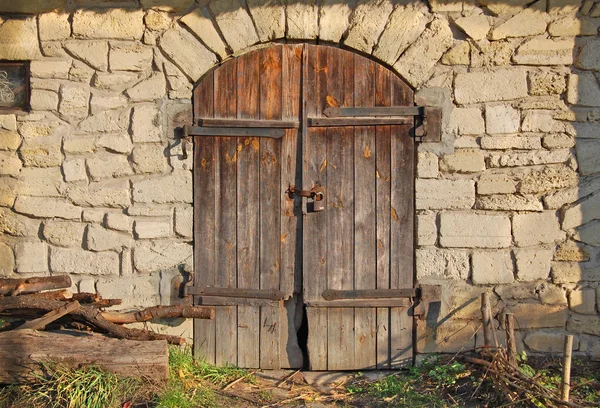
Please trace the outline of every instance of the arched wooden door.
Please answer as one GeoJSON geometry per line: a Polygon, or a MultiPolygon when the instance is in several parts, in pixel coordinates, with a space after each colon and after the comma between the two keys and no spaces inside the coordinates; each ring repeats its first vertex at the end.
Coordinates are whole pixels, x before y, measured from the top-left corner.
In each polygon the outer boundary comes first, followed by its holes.
{"type": "Polygon", "coordinates": [[[390,368],[412,360],[413,332],[407,297],[413,294],[413,180],[414,162],[413,141],[408,134],[413,125],[412,118],[355,117],[373,113],[367,107],[412,106],[413,96],[409,87],[382,65],[339,48],[311,45],[279,45],[260,49],[228,61],[204,77],[194,91],[194,123],[200,125],[196,130],[194,157],[195,257],[194,298],[197,303],[216,306],[215,320],[195,322],[195,348],[197,355],[211,363],[266,368],[302,367],[303,361],[296,334],[304,314],[308,326],[307,357],[313,370],[333,370],[390,368]]]}

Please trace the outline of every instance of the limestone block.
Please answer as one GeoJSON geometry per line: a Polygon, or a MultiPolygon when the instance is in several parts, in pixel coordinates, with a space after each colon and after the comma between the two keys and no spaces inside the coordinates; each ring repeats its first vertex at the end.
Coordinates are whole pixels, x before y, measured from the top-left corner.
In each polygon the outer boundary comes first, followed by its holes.
{"type": "Polygon", "coordinates": [[[16,116],[13,114],[4,114],[0,115],[0,128],[13,131],[17,130],[16,120],[16,116]]]}
{"type": "Polygon", "coordinates": [[[483,15],[473,15],[465,17],[460,17],[453,22],[468,36],[474,40],[481,40],[486,39],[488,33],[490,29],[490,17],[483,15]]]}
{"type": "Polygon", "coordinates": [[[32,61],[30,65],[30,72],[32,77],[46,79],[68,79],[69,71],[71,67],[71,60],[42,59],[44,60],[32,61]]]}
{"type": "Polygon", "coordinates": [[[60,134],[55,134],[54,136],[35,139],[25,139],[20,149],[20,154],[24,165],[31,167],[51,167],[60,166],[63,158],[60,150],[61,140],[62,138],[60,134]]]}
{"type": "Polygon", "coordinates": [[[565,163],[572,157],[571,152],[567,149],[557,149],[550,151],[544,151],[544,150],[521,153],[493,154],[489,159],[489,167],[509,167],[528,166],[546,164],[565,163]]]}
{"type": "MultiPolygon", "coordinates": [[[[475,348],[475,335],[480,326],[471,321],[457,320],[448,320],[437,323],[437,322],[430,324],[421,320],[417,320],[417,340],[415,344],[417,353],[456,353],[467,348],[475,348]]],[[[462,3],[453,3],[457,5],[462,3]]]]}
{"type": "Polygon", "coordinates": [[[15,152],[0,152],[0,175],[6,175],[17,176],[22,168],[22,163],[18,156],[15,152]]]}
{"type": "Polygon", "coordinates": [[[39,220],[29,218],[16,213],[9,209],[4,208],[0,208],[0,232],[13,236],[22,237],[37,237],[38,235],[40,224],[39,220]]]}
{"type": "Polygon", "coordinates": [[[94,115],[104,110],[117,109],[123,108],[127,106],[127,99],[122,95],[105,95],[97,93],[93,93],[91,97],[90,102],[90,109],[92,114],[94,115]]]}
{"type": "Polygon", "coordinates": [[[393,65],[393,69],[397,72],[414,87],[418,87],[429,78],[430,71],[442,56],[453,44],[453,35],[447,21],[440,19],[434,19],[420,37],[407,49],[397,62],[393,65]]]}
{"type": "Polygon", "coordinates": [[[211,10],[222,34],[227,43],[234,52],[242,50],[258,42],[259,38],[254,27],[252,20],[245,8],[241,6],[238,0],[220,0],[216,1],[212,0],[209,4],[211,10]]]}
{"type": "Polygon", "coordinates": [[[119,213],[109,212],[106,216],[106,227],[110,229],[119,231],[132,232],[132,221],[130,217],[123,213],[119,213]]]}
{"type": "Polygon", "coordinates": [[[516,182],[512,178],[507,175],[501,174],[493,175],[495,174],[483,174],[477,183],[477,194],[480,195],[503,194],[511,194],[516,192],[516,182]]]}
{"type": "Polygon", "coordinates": [[[496,27],[491,32],[491,40],[498,40],[511,37],[526,37],[544,33],[546,30],[548,18],[546,14],[529,8],[522,11],[496,27]]]}
{"type": "Polygon", "coordinates": [[[544,282],[536,287],[540,301],[543,304],[562,305],[567,306],[567,301],[566,292],[564,288],[556,285],[544,282]]]}
{"type": "Polygon", "coordinates": [[[378,40],[385,26],[394,7],[390,0],[359,0],[351,17],[350,26],[347,31],[344,41],[345,46],[370,54],[378,40]]]}
{"type": "Polygon", "coordinates": [[[439,173],[438,157],[436,154],[429,152],[419,152],[417,156],[417,167],[416,165],[417,178],[437,178],[439,173]]]}
{"type": "Polygon", "coordinates": [[[69,21],[69,14],[63,13],[51,12],[51,13],[40,14],[38,21],[39,29],[39,37],[41,41],[66,40],[71,34],[71,29],[69,21]]]}
{"type": "Polygon", "coordinates": [[[85,85],[69,85],[65,84],[60,86],[60,96],[59,111],[62,116],[68,119],[81,120],[88,117],[90,93],[89,86],[85,85]]]}
{"type": "Polygon", "coordinates": [[[552,281],[556,284],[587,282],[596,282],[600,281],[600,271],[596,268],[587,268],[576,262],[552,262],[551,273],[552,281]]]}
{"type": "Polygon", "coordinates": [[[492,215],[463,212],[448,212],[440,214],[440,246],[445,247],[484,248],[505,248],[511,246],[511,229],[509,217],[502,215],[492,215]]]}
{"type": "Polygon", "coordinates": [[[50,248],[50,268],[53,273],[62,273],[92,275],[119,275],[119,255],[115,252],[108,251],[104,252],[92,252],[81,249],[59,248],[50,248]]]}
{"type": "Polygon", "coordinates": [[[528,77],[530,92],[531,95],[545,95],[562,94],[566,88],[566,80],[564,74],[551,71],[531,71],[528,77]]]}
{"type": "MultiPolygon", "coordinates": [[[[110,110],[99,112],[98,114],[91,116],[79,123],[79,130],[89,133],[110,132],[118,132],[127,131],[129,127],[129,123],[130,109],[123,110],[110,110]]],[[[134,112],[134,118],[135,116],[135,110],[134,112]]]]}
{"type": "Polygon", "coordinates": [[[109,61],[109,66],[112,71],[140,71],[151,68],[153,57],[153,53],[152,48],[136,43],[128,43],[110,42],[109,61]]]}
{"type": "Polygon", "coordinates": [[[58,123],[53,121],[43,121],[38,122],[37,121],[33,122],[23,122],[19,123],[18,130],[21,135],[22,136],[27,139],[41,138],[45,137],[50,136],[54,133],[58,126],[58,123]]]}
{"type": "Polygon", "coordinates": [[[95,39],[113,39],[138,40],[142,38],[144,30],[143,17],[143,11],[139,10],[112,8],[99,13],[94,10],[85,10],[79,9],[73,15],[72,27],[74,35],[82,38],[95,39]]]}
{"type": "Polygon", "coordinates": [[[548,33],[553,37],[564,37],[587,36],[593,36],[597,35],[600,23],[597,19],[571,16],[568,16],[551,22],[548,28],[548,33]]]}
{"type": "Polygon", "coordinates": [[[158,109],[153,105],[138,105],[133,109],[132,122],[132,136],[133,142],[156,142],[161,141],[162,131],[162,123],[158,109]]]}
{"type": "Polygon", "coordinates": [[[19,196],[16,200],[14,207],[17,212],[35,217],[56,218],[79,220],[81,216],[81,209],[74,206],[60,199],[55,198],[19,196]]]}
{"type": "Polygon", "coordinates": [[[0,242],[0,276],[8,276],[12,274],[14,270],[14,266],[15,264],[13,250],[9,246],[5,244],[0,242]]]}
{"type": "Polygon", "coordinates": [[[485,132],[485,126],[481,111],[479,108],[454,108],[451,112],[448,128],[449,132],[456,134],[469,135],[478,135],[485,132]]]}
{"type": "Polygon", "coordinates": [[[132,154],[133,168],[138,173],[156,173],[165,172],[167,169],[167,159],[164,152],[165,147],[161,145],[149,144],[145,144],[141,145],[137,145],[133,150],[132,154]]]}
{"type": "Polygon", "coordinates": [[[174,229],[177,234],[184,237],[189,238],[193,237],[193,207],[175,207],[174,224],[174,229]]]}
{"type": "Polygon", "coordinates": [[[514,133],[518,132],[520,124],[520,115],[519,111],[506,104],[504,105],[490,105],[486,106],[485,114],[486,122],[486,129],[487,133],[492,134],[514,133]]]}
{"type": "MultiPolygon", "coordinates": [[[[425,29],[428,19],[419,9],[411,7],[397,7],[392,13],[385,28],[373,50],[373,56],[391,65],[395,63],[403,52],[412,44],[415,42],[425,29]]],[[[321,18],[321,31],[323,31],[323,21],[321,18]]]]}
{"type": "Polygon", "coordinates": [[[349,4],[340,2],[336,0],[323,0],[320,2],[319,15],[319,38],[325,41],[339,43],[349,24],[349,19],[353,11],[349,4]]]}
{"type": "Polygon", "coordinates": [[[164,97],[166,90],[166,81],[164,75],[161,73],[155,73],[150,77],[140,82],[125,92],[132,102],[151,101],[164,97]]]}
{"type": "Polygon", "coordinates": [[[472,256],[473,266],[472,280],[474,284],[501,284],[512,283],[514,280],[513,263],[509,251],[496,251],[492,252],[484,251],[475,251],[472,256]]]}
{"type": "Polygon", "coordinates": [[[193,264],[193,251],[192,246],[186,243],[171,241],[139,241],[134,250],[134,266],[137,271],[141,273],[146,273],[159,270],[163,270],[176,267],[180,265],[186,265],[191,267],[193,264]]]}
{"type": "Polygon", "coordinates": [[[594,194],[572,207],[565,210],[562,223],[562,228],[566,230],[578,227],[596,219],[600,219],[600,194],[594,194]]]}
{"type": "Polygon", "coordinates": [[[545,136],[542,140],[542,146],[547,149],[552,149],[571,148],[575,146],[575,140],[573,137],[566,134],[558,133],[560,134],[553,134],[545,136]]]}
{"type": "Polygon", "coordinates": [[[41,54],[39,46],[37,24],[35,18],[28,18],[26,19],[10,19],[4,22],[0,27],[0,60],[34,60],[40,58],[41,54]]]}
{"type": "Polygon", "coordinates": [[[589,334],[595,336],[600,336],[600,315],[584,315],[572,314],[569,319],[567,323],[567,329],[571,332],[578,333],[582,333],[589,334]]]}
{"type": "Polygon", "coordinates": [[[163,34],[158,43],[160,48],[171,61],[194,83],[217,62],[216,55],[205,47],[188,32],[178,27],[174,27],[163,34]]]}
{"type": "Polygon", "coordinates": [[[471,47],[469,41],[460,41],[443,55],[441,59],[441,63],[445,65],[470,65],[470,55],[471,47]]]}
{"type": "Polygon", "coordinates": [[[8,207],[12,207],[15,199],[18,194],[18,181],[11,177],[0,177],[0,206],[8,207]]]}
{"type": "Polygon", "coordinates": [[[600,172],[600,140],[593,140],[581,139],[577,141],[575,148],[579,167],[580,174],[587,175],[595,174],[600,172]]]}
{"type": "Polygon", "coordinates": [[[169,0],[167,3],[163,0],[141,0],[140,2],[141,6],[145,9],[152,8],[156,9],[170,12],[175,13],[184,11],[190,8],[194,4],[194,0],[169,0]]]}
{"type": "Polygon", "coordinates": [[[53,168],[23,168],[20,173],[17,188],[19,195],[35,196],[58,197],[63,196],[64,190],[63,176],[59,167],[53,168]]]}
{"type": "Polygon", "coordinates": [[[0,129],[0,150],[16,150],[21,143],[21,138],[16,131],[11,131],[0,129]]]}
{"type": "Polygon", "coordinates": [[[117,298],[125,300],[120,307],[131,310],[154,306],[160,303],[159,289],[160,283],[158,274],[153,275],[139,276],[129,276],[125,278],[102,279],[98,281],[96,285],[98,293],[105,298],[117,298]]]}
{"type": "Polygon", "coordinates": [[[85,245],[86,249],[99,252],[102,251],[113,250],[117,250],[123,247],[129,247],[133,244],[133,240],[129,234],[124,234],[110,230],[108,230],[96,225],[88,225],[85,236],[85,245]]]}
{"type": "MultiPolygon", "coordinates": [[[[526,334],[524,341],[528,348],[534,351],[548,353],[562,353],[564,348],[564,343],[565,333],[557,333],[554,331],[550,332],[535,331],[526,334]]],[[[576,350],[579,348],[579,339],[574,336],[573,343],[573,349],[576,350]]]]}
{"type": "Polygon", "coordinates": [[[476,50],[471,53],[471,66],[487,68],[495,66],[505,66],[510,65],[515,49],[520,43],[520,39],[508,39],[497,41],[489,41],[484,39],[476,42],[473,46],[476,50]]]}
{"type": "Polygon", "coordinates": [[[129,185],[128,180],[108,180],[92,183],[88,186],[73,186],[68,188],[67,195],[70,200],[77,205],[97,207],[109,207],[124,208],[131,204],[129,185]]]}
{"type": "Polygon", "coordinates": [[[579,50],[576,57],[575,66],[582,69],[591,70],[600,70],[600,54],[598,48],[600,45],[600,41],[594,38],[586,41],[582,48],[579,50]]]}
{"type": "Polygon", "coordinates": [[[122,71],[118,73],[106,73],[98,72],[94,75],[93,82],[94,87],[99,89],[103,89],[120,92],[129,87],[134,83],[138,81],[140,74],[122,71]]]}
{"type": "Polygon", "coordinates": [[[91,223],[101,224],[105,216],[104,210],[100,209],[85,209],[83,212],[82,217],[83,221],[91,223]]]}
{"type": "Polygon", "coordinates": [[[78,283],[79,294],[80,293],[91,293],[96,294],[95,281],[94,279],[81,279],[78,283]]]}
{"type": "MultiPolygon", "coordinates": [[[[285,37],[285,9],[279,0],[274,1],[270,0],[247,0],[248,7],[255,23],[260,42],[267,42],[276,39],[285,37]]],[[[343,16],[338,16],[338,18],[343,18],[343,16]]]]}
{"type": "Polygon", "coordinates": [[[576,240],[595,247],[600,247],[600,221],[595,221],[584,225],[578,229],[574,237],[576,240]]]}
{"type": "Polygon", "coordinates": [[[91,136],[77,136],[63,139],[63,151],[68,154],[69,153],[75,154],[86,153],[90,153],[94,151],[95,142],[95,138],[91,136]]]}
{"type": "Polygon", "coordinates": [[[569,306],[571,310],[577,313],[582,314],[587,314],[592,315],[596,314],[595,306],[596,306],[596,288],[586,287],[588,288],[582,288],[571,290],[569,293],[569,306]]]}
{"type": "Polygon", "coordinates": [[[518,281],[528,281],[545,280],[549,277],[552,258],[553,254],[551,249],[543,248],[528,249],[520,248],[514,250],[517,272],[516,276],[518,281]]]}
{"type": "Polygon", "coordinates": [[[473,0],[460,1],[454,0],[430,0],[429,4],[433,12],[441,12],[439,13],[448,12],[463,12],[475,9],[475,1],[473,0]]]}
{"type": "Polygon", "coordinates": [[[100,136],[96,141],[94,145],[98,147],[102,147],[110,151],[115,153],[128,154],[132,152],[133,146],[130,136],[126,133],[111,133],[100,136]]]}
{"type": "MultiPolygon", "coordinates": [[[[307,39],[311,40],[316,38],[319,32],[319,8],[316,0],[309,0],[301,2],[293,0],[284,0],[284,4],[286,5],[286,16],[287,30],[286,37],[290,39],[307,39]]],[[[344,16],[338,16],[342,18],[344,16]]]]}
{"type": "Polygon", "coordinates": [[[85,224],[77,222],[59,221],[50,220],[45,222],[43,226],[43,236],[47,242],[53,245],[64,247],[81,247],[82,243],[85,226],[85,224]]]}
{"type": "Polygon", "coordinates": [[[417,278],[420,282],[428,278],[455,279],[467,280],[470,270],[469,255],[466,251],[461,251],[432,248],[421,248],[416,250],[416,262],[417,278]]]}
{"type": "Polygon", "coordinates": [[[581,6],[582,0],[548,0],[547,10],[551,16],[563,15],[565,14],[570,15],[574,15],[581,6]]]}
{"type": "Polygon", "coordinates": [[[194,33],[214,52],[222,58],[227,57],[227,50],[209,15],[207,10],[203,8],[198,8],[182,17],[179,21],[184,24],[194,33]]]}
{"type": "Polygon", "coordinates": [[[529,150],[534,150],[541,149],[542,145],[541,144],[540,137],[532,136],[485,136],[480,139],[480,145],[482,149],[493,150],[506,150],[510,149],[529,150]]]}
{"type": "Polygon", "coordinates": [[[137,203],[157,203],[161,204],[183,202],[188,203],[192,203],[192,179],[190,171],[178,171],[170,175],[155,179],[150,179],[137,181],[133,181],[133,200],[137,203]]]}
{"type": "Polygon", "coordinates": [[[145,239],[162,238],[167,237],[171,235],[171,225],[170,220],[154,221],[145,221],[137,220],[134,224],[134,231],[136,238],[141,239],[145,239]]]}
{"type": "Polygon", "coordinates": [[[545,305],[530,303],[520,303],[504,310],[507,311],[513,312],[516,324],[516,328],[520,329],[537,328],[564,327],[567,321],[568,315],[568,309],[564,306],[559,306],[545,305]]]}
{"type": "Polygon", "coordinates": [[[65,49],[75,57],[91,66],[93,68],[100,71],[107,71],[108,67],[108,42],[104,41],[89,41],[73,40],[71,41],[67,41],[64,45],[65,49]]]}
{"type": "Polygon", "coordinates": [[[586,249],[584,245],[571,241],[567,241],[559,246],[556,250],[553,260],[558,261],[583,262],[590,260],[590,254],[586,249]]]}
{"type": "Polygon", "coordinates": [[[172,216],[173,212],[173,208],[170,206],[162,206],[154,204],[150,205],[137,204],[127,208],[127,214],[131,216],[159,217],[168,217],[172,216]]]}
{"type": "Polygon", "coordinates": [[[31,92],[30,101],[30,105],[31,109],[35,111],[40,110],[57,110],[58,108],[59,98],[57,93],[52,91],[41,90],[33,89],[31,92]]]}
{"type": "Polygon", "coordinates": [[[20,242],[15,245],[16,268],[18,273],[44,273],[48,271],[48,248],[46,243],[40,242],[20,242]]]}
{"type": "Polygon", "coordinates": [[[68,182],[87,180],[87,175],[85,165],[85,160],[81,158],[77,158],[79,159],[66,160],[63,162],[62,167],[63,172],[65,181],[68,182]]]}
{"type": "Polygon", "coordinates": [[[458,73],[455,79],[455,98],[458,103],[467,104],[491,101],[497,101],[508,100],[526,97],[528,94],[526,75],[525,71],[518,69],[499,69],[499,70],[487,72],[458,73]]]}
{"type": "Polygon", "coordinates": [[[444,180],[422,179],[416,179],[416,209],[468,209],[472,207],[475,201],[475,188],[474,181],[470,180],[444,180]]]}
{"type": "Polygon", "coordinates": [[[444,172],[457,173],[473,173],[485,170],[484,157],[480,150],[468,149],[462,149],[460,150],[456,150],[454,154],[450,155],[444,155],[440,162],[440,170],[444,172]]]}
{"type": "Polygon", "coordinates": [[[556,167],[547,167],[542,170],[533,170],[522,179],[519,185],[519,191],[522,193],[536,193],[558,189],[563,189],[577,186],[579,181],[579,177],[577,173],[567,166],[560,166],[556,167]]]}
{"type": "MultiPolygon", "coordinates": [[[[155,31],[161,31],[166,30],[169,26],[172,20],[168,13],[160,11],[154,10],[148,10],[144,18],[145,25],[147,29],[155,31]]],[[[185,16],[181,18],[183,19],[185,16]]]]}
{"type": "Polygon", "coordinates": [[[573,64],[573,50],[575,46],[574,39],[561,39],[557,40],[541,37],[537,37],[523,43],[517,50],[517,52],[513,58],[513,61],[518,64],[531,65],[540,65],[544,66],[551,65],[569,65],[573,64]]]}
{"type": "Polygon", "coordinates": [[[133,174],[133,171],[126,157],[122,155],[114,154],[104,154],[102,155],[97,155],[91,158],[86,159],[87,168],[91,179],[95,181],[100,179],[114,177],[120,177],[133,174]]]}
{"type": "Polygon", "coordinates": [[[538,197],[531,195],[526,195],[501,194],[497,195],[486,195],[482,197],[478,197],[474,208],[483,210],[528,211],[542,211],[543,207],[538,197]]]}
{"type": "Polygon", "coordinates": [[[435,245],[437,241],[437,235],[436,214],[434,213],[432,214],[429,213],[425,214],[418,214],[416,217],[417,241],[417,245],[420,246],[435,245]]]}
{"type": "Polygon", "coordinates": [[[560,228],[557,217],[554,211],[546,211],[538,214],[515,214],[513,217],[513,232],[515,244],[520,247],[534,246],[542,244],[552,243],[565,239],[565,234],[560,228]]]}

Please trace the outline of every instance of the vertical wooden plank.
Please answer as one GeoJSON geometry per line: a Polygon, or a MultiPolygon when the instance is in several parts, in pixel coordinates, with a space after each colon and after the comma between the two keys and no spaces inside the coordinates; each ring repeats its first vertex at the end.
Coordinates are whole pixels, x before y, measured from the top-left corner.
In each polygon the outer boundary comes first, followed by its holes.
{"type": "MultiPolygon", "coordinates": [[[[239,288],[247,288],[258,289],[260,284],[259,273],[259,253],[258,249],[259,239],[259,148],[256,138],[244,138],[240,137],[237,142],[237,279],[239,288]]],[[[237,61],[237,119],[259,119],[259,52],[252,52],[239,57],[237,61]]],[[[259,357],[260,343],[259,339],[260,311],[258,306],[238,305],[238,366],[248,368],[259,368],[259,357]]]]}
{"type": "MultiPolygon", "coordinates": [[[[318,300],[322,299],[321,295],[327,284],[327,240],[326,221],[327,211],[307,213],[304,218],[303,243],[303,292],[305,301],[318,300]]],[[[316,182],[326,185],[326,132],[321,128],[304,129],[305,138],[303,140],[303,188],[311,188],[316,182]]],[[[308,326],[308,344],[309,362],[311,370],[327,370],[327,308],[307,308],[308,326]]],[[[322,110],[318,110],[317,92],[321,68],[318,56],[318,46],[307,45],[304,50],[303,67],[303,97],[304,101],[303,116],[321,116],[322,110]]],[[[324,200],[327,207],[327,193],[324,200]]]]}
{"type": "MultiPolygon", "coordinates": [[[[390,289],[390,224],[391,214],[390,199],[391,161],[390,150],[391,146],[389,126],[378,126],[376,131],[376,212],[377,256],[377,276],[376,289],[390,289]]],[[[390,369],[390,321],[389,308],[377,308],[377,369],[390,369]]],[[[391,92],[390,88],[391,72],[383,67],[377,65],[376,74],[375,106],[391,106],[391,92]]]]}
{"type": "MultiPolygon", "coordinates": [[[[260,213],[259,217],[260,229],[260,289],[279,289],[280,257],[281,205],[281,197],[286,189],[281,186],[280,158],[280,141],[273,139],[265,138],[260,141],[260,213]]],[[[264,48],[260,53],[260,104],[259,111],[261,119],[272,120],[281,119],[282,111],[281,101],[282,89],[282,46],[264,48]]],[[[276,307],[263,306],[261,310],[260,343],[260,367],[270,369],[279,368],[280,309],[276,307]]]]}
{"type": "MultiPolygon", "coordinates": [[[[356,240],[354,254],[356,260],[355,267],[355,289],[375,289],[377,273],[376,262],[376,247],[375,186],[376,181],[375,172],[375,159],[376,155],[375,136],[376,127],[371,126],[355,127],[354,135],[355,139],[354,159],[355,165],[354,177],[355,181],[355,219],[354,232],[356,240]]],[[[373,368],[376,364],[376,308],[357,308],[355,314],[355,326],[356,333],[355,352],[356,368],[373,368]]],[[[373,107],[375,100],[375,63],[357,55],[354,58],[355,71],[354,90],[354,105],[362,107],[373,107]]]]}
{"type": "MultiPolygon", "coordinates": [[[[300,295],[302,288],[302,221],[301,207],[302,201],[300,197],[281,194],[281,234],[280,289],[290,299],[286,301],[287,307],[282,308],[280,318],[281,327],[280,334],[280,367],[285,368],[301,368],[303,363],[302,352],[298,345],[297,335],[296,314],[301,312],[301,306],[296,299],[300,295]]],[[[300,120],[301,77],[302,45],[284,45],[282,52],[282,120],[300,120]]],[[[301,187],[301,138],[299,129],[287,129],[281,143],[281,185],[282,189],[292,186],[301,187]]]]}
{"type": "MultiPolygon", "coordinates": [[[[218,262],[218,266],[215,284],[219,287],[237,287],[237,233],[237,199],[236,195],[237,183],[237,147],[236,138],[230,137],[221,137],[216,140],[217,151],[216,170],[217,180],[215,188],[216,223],[216,258],[218,262]]],[[[237,365],[237,306],[222,306],[215,308],[216,342],[216,353],[215,360],[217,365],[232,364],[237,365]]],[[[215,71],[214,92],[215,109],[214,116],[218,118],[235,118],[237,105],[235,90],[237,83],[236,59],[227,62],[215,71]]]]}
{"type": "MultiPolygon", "coordinates": [[[[194,244],[195,248],[194,259],[194,285],[204,285],[213,286],[215,282],[216,261],[215,254],[215,174],[214,138],[203,138],[195,141],[194,156],[194,244]]],[[[215,320],[194,319],[194,356],[211,364],[215,364],[215,320]]],[[[202,81],[194,93],[194,117],[213,117],[213,72],[210,72],[202,81]]]]}
{"type": "MultiPolygon", "coordinates": [[[[327,164],[326,168],[327,178],[326,193],[328,197],[327,214],[327,289],[354,289],[354,179],[353,132],[351,127],[327,128],[327,164]]],[[[329,308],[328,313],[328,370],[354,369],[354,308],[329,308]]],[[[326,94],[325,101],[327,106],[339,106],[345,99],[346,90],[352,94],[352,88],[347,89],[344,85],[344,51],[330,47],[323,48],[324,66],[322,72],[326,73],[326,84],[319,87],[319,92],[326,94]]]]}
{"type": "MultiPolygon", "coordinates": [[[[413,288],[414,219],[414,144],[409,135],[410,125],[391,126],[391,166],[392,170],[391,189],[391,256],[390,287],[395,288],[413,288]]],[[[390,312],[391,332],[391,367],[396,368],[411,361],[413,356],[412,344],[413,324],[413,318],[408,315],[408,308],[391,308],[390,312]]],[[[412,105],[413,93],[398,77],[393,76],[391,83],[391,93],[393,105],[402,106],[412,105]]]]}

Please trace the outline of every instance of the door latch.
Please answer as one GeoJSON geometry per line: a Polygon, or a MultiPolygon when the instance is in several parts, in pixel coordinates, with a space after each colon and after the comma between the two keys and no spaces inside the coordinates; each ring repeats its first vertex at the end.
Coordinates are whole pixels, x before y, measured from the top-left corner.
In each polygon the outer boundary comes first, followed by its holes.
{"type": "Polygon", "coordinates": [[[307,203],[307,208],[309,212],[317,212],[325,210],[325,188],[320,185],[316,185],[310,190],[302,190],[292,186],[288,187],[286,192],[291,198],[295,195],[299,196],[303,198],[311,199],[313,200],[307,203]]]}

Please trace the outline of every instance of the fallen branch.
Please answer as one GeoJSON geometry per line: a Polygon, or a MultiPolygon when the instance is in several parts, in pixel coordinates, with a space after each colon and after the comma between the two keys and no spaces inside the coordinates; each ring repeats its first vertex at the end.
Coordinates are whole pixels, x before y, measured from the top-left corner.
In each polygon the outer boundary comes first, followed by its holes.
{"type": "Polygon", "coordinates": [[[22,294],[38,292],[46,290],[62,289],[71,287],[72,283],[70,277],[67,275],[55,275],[57,276],[43,277],[34,277],[22,279],[0,279],[0,295],[5,295],[14,296],[22,294]]]}
{"type": "Polygon", "coordinates": [[[70,313],[80,308],[79,302],[75,301],[74,302],[70,302],[50,312],[39,318],[32,320],[28,321],[22,325],[17,328],[17,330],[29,329],[36,330],[43,329],[47,325],[53,322],[61,317],[70,313]]]}
{"type": "Polygon", "coordinates": [[[225,386],[223,387],[222,391],[224,391],[230,388],[234,385],[240,382],[244,379],[250,376],[255,374],[257,370],[253,370],[255,371],[250,372],[239,378],[231,382],[225,386]]]}
{"type": "Polygon", "coordinates": [[[173,305],[171,306],[157,306],[148,308],[140,311],[127,313],[103,312],[101,314],[103,318],[113,323],[122,324],[141,322],[163,318],[181,317],[185,318],[214,319],[214,307],[198,306],[173,305]]]}

